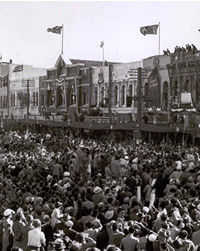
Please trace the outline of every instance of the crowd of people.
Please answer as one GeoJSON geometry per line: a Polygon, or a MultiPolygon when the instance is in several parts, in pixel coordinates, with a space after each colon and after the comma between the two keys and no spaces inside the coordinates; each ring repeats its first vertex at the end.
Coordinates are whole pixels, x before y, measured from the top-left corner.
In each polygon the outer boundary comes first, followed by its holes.
{"type": "Polygon", "coordinates": [[[163,141],[158,144],[150,143],[134,139],[128,139],[118,142],[106,137],[97,139],[86,137],[76,137],[68,131],[67,132],[57,131],[39,133],[28,131],[9,130],[1,132],[0,139],[0,251],[28,251],[79,250],[96,251],[101,250],[112,251],[116,250],[133,251],[159,251],[163,250],[176,251],[188,251],[199,250],[200,238],[200,154],[200,150],[194,146],[186,148],[163,141]]]}
{"type": "MultiPolygon", "coordinates": [[[[197,52],[198,50],[194,44],[190,45],[188,44],[187,43],[185,47],[176,46],[174,49],[174,54],[187,53],[193,53],[193,54],[197,52]]],[[[169,55],[171,54],[168,48],[167,50],[163,50],[163,55],[169,55]]]]}

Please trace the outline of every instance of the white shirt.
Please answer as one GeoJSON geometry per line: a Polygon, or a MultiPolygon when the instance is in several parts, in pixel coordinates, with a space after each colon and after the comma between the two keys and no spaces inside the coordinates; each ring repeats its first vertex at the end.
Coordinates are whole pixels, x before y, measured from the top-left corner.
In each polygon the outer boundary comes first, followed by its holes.
{"type": "Polygon", "coordinates": [[[34,228],[34,229],[29,231],[28,234],[28,246],[39,247],[41,247],[43,243],[44,245],[46,241],[44,233],[38,228],[34,228]]]}

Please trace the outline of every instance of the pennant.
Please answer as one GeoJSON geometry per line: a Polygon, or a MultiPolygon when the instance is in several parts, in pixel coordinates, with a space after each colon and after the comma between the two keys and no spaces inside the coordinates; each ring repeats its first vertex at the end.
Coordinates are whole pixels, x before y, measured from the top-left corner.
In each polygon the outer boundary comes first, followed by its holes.
{"type": "Polygon", "coordinates": [[[160,25],[149,25],[151,26],[140,27],[140,32],[145,36],[147,34],[157,34],[158,26],[160,25]]]}
{"type": "Polygon", "coordinates": [[[58,34],[61,34],[62,26],[56,26],[52,28],[48,28],[47,31],[50,32],[58,34]]]}
{"type": "Polygon", "coordinates": [[[20,65],[16,66],[13,70],[13,72],[18,72],[23,71],[23,65],[20,65]]]}
{"type": "Polygon", "coordinates": [[[104,47],[104,42],[103,40],[100,44],[100,48],[104,47]]]}

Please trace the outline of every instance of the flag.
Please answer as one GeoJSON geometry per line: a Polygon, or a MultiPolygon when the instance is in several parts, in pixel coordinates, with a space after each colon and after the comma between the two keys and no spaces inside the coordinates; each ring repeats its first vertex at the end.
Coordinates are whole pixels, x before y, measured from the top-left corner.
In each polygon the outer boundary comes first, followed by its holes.
{"type": "Polygon", "coordinates": [[[63,27],[61,26],[56,26],[52,28],[48,28],[47,31],[50,32],[58,34],[61,34],[61,31],[63,27]]]}
{"type": "Polygon", "coordinates": [[[103,46],[104,48],[104,42],[103,40],[100,44],[101,49],[103,46]]]}
{"type": "Polygon", "coordinates": [[[0,55],[0,60],[2,60],[2,52],[0,55]]]}
{"type": "Polygon", "coordinates": [[[13,70],[13,72],[18,72],[23,71],[23,65],[17,65],[13,70]]]}
{"type": "Polygon", "coordinates": [[[140,27],[140,32],[145,36],[147,34],[157,34],[157,30],[159,25],[157,24],[158,25],[153,25],[142,27],[140,27]]]}

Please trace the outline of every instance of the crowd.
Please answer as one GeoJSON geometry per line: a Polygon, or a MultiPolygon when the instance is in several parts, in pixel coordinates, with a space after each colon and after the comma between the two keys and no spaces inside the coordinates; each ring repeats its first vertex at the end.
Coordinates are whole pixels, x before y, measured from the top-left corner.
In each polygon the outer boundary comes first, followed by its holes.
{"type": "MultiPolygon", "coordinates": [[[[188,44],[187,43],[185,47],[176,46],[174,49],[174,54],[187,53],[193,53],[193,54],[197,52],[198,52],[198,50],[194,44],[190,45],[188,44]]],[[[163,50],[163,55],[169,55],[171,54],[168,48],[167,50],[163,50]]]]}
{"type": "Polygon", "coordinates": [[[101,250],[112,251],[116,250],[133,251],[188,251],[199,250],[200,238],[200,202],[199,198],[200,190],[200,151],[196,146],[184,148],[180,145],[174,145],[164,141],[159,144],[148,143],[140,140],[125,140],[118,143],[109,138],[98,139],[75,137],[70,133],[54,133],[34,133],[29,130],[23,132],[15,131],[2,131],[0,137],[0,250],[5,251],[15,250],[28,251],[79,250],[96,251],[101,250]]]}

